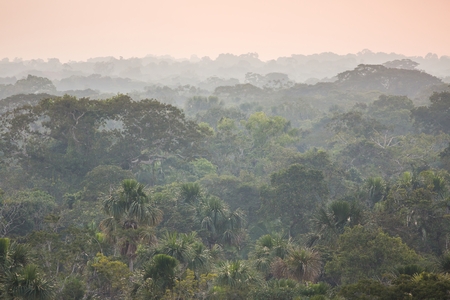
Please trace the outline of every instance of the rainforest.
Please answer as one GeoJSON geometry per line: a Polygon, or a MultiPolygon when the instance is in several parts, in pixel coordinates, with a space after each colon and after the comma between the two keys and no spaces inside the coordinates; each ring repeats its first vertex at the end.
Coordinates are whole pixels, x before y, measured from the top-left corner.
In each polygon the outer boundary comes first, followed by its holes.
{"type": "Polygon", "coordinates": [[[309,300],[354,299],[450,299],[450,62],[450,56],[410,57],[366,51],[345,57],[329,53],[311,56],[293,56],[265,62],[253,53],[242,55],[223,54],[214,60],[208,58],[184,60],[152,56],[128,59],[105,57],[79,62],[62,63],[58,60],[0,60],[0,299],[302,299],[309,300]]]}

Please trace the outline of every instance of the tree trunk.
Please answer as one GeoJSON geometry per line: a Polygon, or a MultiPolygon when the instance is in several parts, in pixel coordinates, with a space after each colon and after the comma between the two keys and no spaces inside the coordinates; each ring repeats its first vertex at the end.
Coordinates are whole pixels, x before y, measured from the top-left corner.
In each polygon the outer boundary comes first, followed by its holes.
{"type": "Polygon", "coordinates": [[[130,272],[133,272],[134,266],[134,258],[132,257],[130,257],[129,262],[129,268],[130,272]]]}

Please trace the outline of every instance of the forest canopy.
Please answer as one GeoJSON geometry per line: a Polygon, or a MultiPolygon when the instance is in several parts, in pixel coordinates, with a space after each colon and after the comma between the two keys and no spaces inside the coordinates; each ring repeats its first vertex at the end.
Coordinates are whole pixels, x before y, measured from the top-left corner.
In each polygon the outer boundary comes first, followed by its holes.
{"type": "MultiPolygon", "coordinates": [[[[335,72],[335,80],[325,80],[312,84],[297,82],[283,72],[245,72],[243,79],[212,77],[202,82],[179,86],[147,85],[112,76],[118,66],[115,61],[94,63],[91,67],[104,75],[78,76],[57,80],[32,75],[16,81],[5,79],[0,88],[0,298],[9,299],[409,299],[450,299],[449,205],[450,195],[450,88],[440,79],[417,69],[418,62],[393,60],[382,65],[361,64],[352,69],[335,72]],[[85,80],[100,84],[133,87],[127,95],[75,88],[85,80]],[[72,90],[61,91],[62,85],[72,90]]],[[[235,56],[222,56],[218,61],[233,63],[235,56]]],[[[258,65],[257,56],[242,57],[258,65]]]]}

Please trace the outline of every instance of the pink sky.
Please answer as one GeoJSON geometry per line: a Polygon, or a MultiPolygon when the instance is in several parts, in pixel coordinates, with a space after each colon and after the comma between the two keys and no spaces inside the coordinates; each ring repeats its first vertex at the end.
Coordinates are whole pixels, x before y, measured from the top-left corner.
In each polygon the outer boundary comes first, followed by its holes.
{"type": "Polygon", "coordinates": [[[25,59],[59,57],[62,61],[75,60],[84,60],[91,57],[104,56],[142,57],[148,54],[159,55],[171,55],[177,58],[189,58],[192,54],[214,58],[221,53],[241,54],[256,51],[263,60],[296,54],[310,54],[324,52],[334,52],[339,54],[356,53],[364,49],[369,49],[375,52],[393,52],[413,56],[423,56],[430,52],[440,55],[450,55],[450,0],[444,0],[291,0],[266,1],[262,0],[229,0],[225,1],[203,0],[178,1],[172,0],[121,0],[0,0],[0,59],[6,57],[10,58],[21,57],[25,59]]]}

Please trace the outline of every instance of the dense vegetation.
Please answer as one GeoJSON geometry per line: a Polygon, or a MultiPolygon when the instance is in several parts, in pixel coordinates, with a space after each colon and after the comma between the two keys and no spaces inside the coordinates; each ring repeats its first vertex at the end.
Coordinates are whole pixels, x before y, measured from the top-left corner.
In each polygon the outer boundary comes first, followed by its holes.
{"type": "Polygon", "coordinates": [[[210,95],[193,95],[185,101],[183,109],[158,101],[120,94],[102,99],[57,95],[51,81],[34,76],[7,86],[0,113],[0,299],[450,299],[450,93],[438,78],[416,70],[392,69],[386,66],[360,65],[354,70],[338,74],[337,81],[313,85],[272,82],[272,86],[258,87],[257,83],[265,78],[248,74],[251,83],[217,87],[210,95]],[[29,95],[13,94],[26,85],[29,95]]]}

